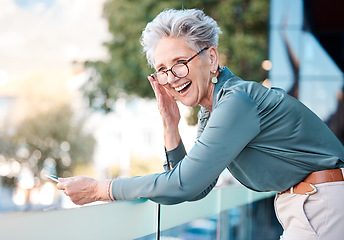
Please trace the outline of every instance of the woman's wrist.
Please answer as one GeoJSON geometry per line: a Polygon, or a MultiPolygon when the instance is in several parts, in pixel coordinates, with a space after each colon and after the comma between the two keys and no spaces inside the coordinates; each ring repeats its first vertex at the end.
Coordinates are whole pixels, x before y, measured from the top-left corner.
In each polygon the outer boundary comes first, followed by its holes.
{"type": "Polygon", "coordinates": [[[172,133],[164,132],[164,137],[165,147],[167,151],[170,151],[176,148],[179,144],[181,140],[181,138],[178,130],[172,133]]]}
{"type": "Polygon", "coordinates": [[[103,180],[98,180],[96,184],[96,188],[95,192],[97,201],[110,201],[110,198],[112,202],[113,201],[112,190],[112,183],[114,179],[107,179],[103,180]]]}

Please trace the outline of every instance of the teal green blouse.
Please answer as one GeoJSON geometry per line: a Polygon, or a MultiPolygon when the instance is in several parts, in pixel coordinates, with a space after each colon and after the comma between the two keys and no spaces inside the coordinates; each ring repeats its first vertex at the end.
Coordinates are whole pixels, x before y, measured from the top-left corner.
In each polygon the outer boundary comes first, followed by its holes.
{"type": "Polygon", "coordinates": [[[320,170],[344,167],[344,147],[328,127],[310,110],[300,102],[279,88],[267,88],[256,82],[245,81],[235,76],[226,67],[221,70],[214,92],[212,112],[202,108],[199,115],[197,138],[193,147],[187,154],[182,143],[175,149],[166,153],[167,161],[173,168],[162,173],[130,178],[116,178],[111,189],[116,200],[128,199],[147,198],[162,204],[173,204],[200,199],[206,195],[214,186],[221,172],[227,168],[235,178],[247,187],[256,191],[283,191],[303,180],[309,173],[320,170]]]}

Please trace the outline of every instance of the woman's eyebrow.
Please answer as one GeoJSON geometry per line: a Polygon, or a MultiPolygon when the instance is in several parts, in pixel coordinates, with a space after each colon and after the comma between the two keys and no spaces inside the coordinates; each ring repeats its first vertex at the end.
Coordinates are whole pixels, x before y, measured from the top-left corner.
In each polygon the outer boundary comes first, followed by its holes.
{"type": "Polygon", "coordinates": [[[185,60],[189,58],[186,56],[177,56],[179,57],[175,57],[172,61],[173,62],[175,62],[181,59],[185,59],[185,60]]]}
{"type": "MultiPolygon", "coordinates": [[[[173,63],[177,62],[177,61],[182,59],[183,60],[187,60],[188,58],[188,57],[184,55],[182,56],[178,56],[174,57],[171,61],[173,63]]],[[[162,67],[166,67],[166,65],[162,63],[163,64],[160,64],[156,65],[156,69],[158,69],[162,67]]],[[[172,66],[173,65],[169,66],[172,67],[172,66]]]]}

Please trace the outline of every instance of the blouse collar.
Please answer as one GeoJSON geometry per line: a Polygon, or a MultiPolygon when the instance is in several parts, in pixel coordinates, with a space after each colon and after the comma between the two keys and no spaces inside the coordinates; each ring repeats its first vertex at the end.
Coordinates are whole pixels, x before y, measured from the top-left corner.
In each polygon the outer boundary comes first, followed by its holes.
{"type": "Polygon", "coordinates": [[[225,83],[231,78],[235,76],[234,75],[227,67],[223,67],[222,69],[221,67],[219,71],[220,73],[218,77],[218,82],[215,84],[213,96],[213,102],[212,109],[214,109],[214,107],[217,101],[217,96],[220,91],[225,83]]]}

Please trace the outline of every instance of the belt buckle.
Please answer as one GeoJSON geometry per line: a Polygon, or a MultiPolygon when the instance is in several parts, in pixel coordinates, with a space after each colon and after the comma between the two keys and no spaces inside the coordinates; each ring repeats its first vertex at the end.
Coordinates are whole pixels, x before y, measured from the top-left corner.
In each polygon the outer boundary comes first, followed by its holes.
{"type": "Polygon", "coordinates": [[[309,183],[309,184],[313,189],[314,190],[304,193],[307,195],[312,195],[316,193],[317,193],[317,189],[313,184],[309,183]]]}

